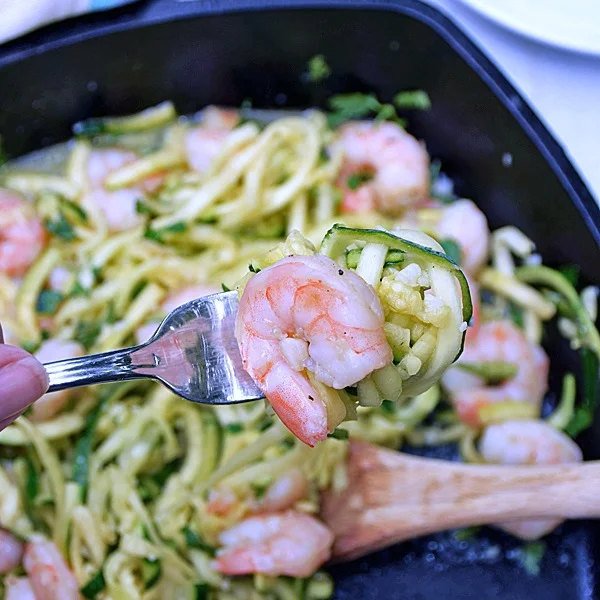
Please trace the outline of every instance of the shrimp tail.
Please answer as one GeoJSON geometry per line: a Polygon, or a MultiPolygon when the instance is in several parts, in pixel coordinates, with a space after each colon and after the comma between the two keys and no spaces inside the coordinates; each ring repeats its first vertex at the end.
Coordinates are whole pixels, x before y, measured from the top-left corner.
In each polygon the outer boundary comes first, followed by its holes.
{"type": "Polygon", "coordinates": [[[231,575],[242,575],[252,573],[262,573],[267,574],[272,571],[273,565],[266,564],[269,562],[268,558],[256,561],[257,553],[253,546],[248,548],[237,548],[233,550],[227,550],[215,559],[214,564],[217,571],[231,575]]]}
{"type": "Polygon", "coordinates": [[[268,389],[272,390],[269,395],[271,402],[276,413],[287,428],[298,438],[310,447],[314,447],[317,442],[326,440],[328,430],[328,419],[325,405],[304,375],[294,371],[286,365],[280,363],[272,367],[265,380],[268,389]]]}

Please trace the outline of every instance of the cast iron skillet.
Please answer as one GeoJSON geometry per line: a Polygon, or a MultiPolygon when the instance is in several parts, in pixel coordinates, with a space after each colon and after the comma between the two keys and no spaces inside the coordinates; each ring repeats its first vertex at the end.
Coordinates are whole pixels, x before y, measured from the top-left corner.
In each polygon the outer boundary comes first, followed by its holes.
{"type": "MultiPolygon", "coordinates": [[[[424,88],[432,98],[433,110],[409,115],[412,132],[426,140],[429,149],[456,179],[458,192],[478,201],[494,227],[514,223],[539,243],[539,249],[550,264],[578,263],[586,280],[600,283],[598,256],[600,211],[565,154],[524,101],[483,54],[446,17],[415,0],[375,1],[341,1],[225,0],[208,2],[157,0],[49,27],[0,48],[0,129],[8,155],[17,155],[70,137],[70,124],[86,117],[132,112],[170,98],[182,113],[191,112],[209,103],[239,105],[245,98],[264,108],[322,106],[329,94],[352,91],[374,92],[386,100],[400,89],[424,88]],[[312,84],[303,75],[309,57],[322,52],[334,73],[325,85],[312,84]]],[[[547,547],[538,577],[528,574],[520,564],[517,541],[485,528],[469,544],[448,532],[402,544],[358,562],[330,569],[337,582],[337,598],[470,599],[588,599],[597,597],[597,523],[570,523],[546,539],[547,547]]],[[[570,367],[574,358],[552,333],[545,342],[551,354],[554,373],[570,367]]],[[[580,440],[588,458],[599,457],[598,426],[580,440]]],[[[452,459],[453,449],[441,449],[441,454],[452,459]]]]}

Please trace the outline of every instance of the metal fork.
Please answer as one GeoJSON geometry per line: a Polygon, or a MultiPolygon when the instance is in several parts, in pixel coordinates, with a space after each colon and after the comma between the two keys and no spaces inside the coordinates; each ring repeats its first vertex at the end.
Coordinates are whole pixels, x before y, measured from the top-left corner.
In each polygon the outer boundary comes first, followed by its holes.
{"type": "Polygon", "coordinates": [[[199,298],[177,308],[166,317],[150,340],[138,346],[104,353],[44,364],[50,380],[49,392],[90,385],[136,379],[153,379],[159,381],[176,394],[190,401],[205,404],[229,404],[261,399],[264,395],[243,368],[234,332],[235,317],[238,305],[237,292],[227,292],[199,298]]]}

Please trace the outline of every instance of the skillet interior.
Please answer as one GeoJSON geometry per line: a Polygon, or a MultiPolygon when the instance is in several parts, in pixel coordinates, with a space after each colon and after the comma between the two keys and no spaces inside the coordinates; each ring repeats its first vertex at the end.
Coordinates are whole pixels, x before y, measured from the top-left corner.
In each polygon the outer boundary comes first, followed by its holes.
{"type": "MultiPolygon", "coordinates": [[[[458,192],[475,199],[487,214],[493,228],[512,222],[534,239],[548,264],[579,263],[585,280],[600,282],[598,258],[600,211],[564,154],[522,99],[473,45],[444,17],[415,1],[373,2],[286,2],[294,8],[281,9],[282,2],[244,2],[178,3],[156,0],[119,11],[55,25],[0,48],[0,129],[8,155],[17,155],[70,137],[70,124],[85,117],[132,112],[170,97],[184,114],[209,103],[237,105],[249,97],[255,106],[268,108],[322,105],[329,94],[352,91],[374,92],[387,99],[400,89],[424,88],[431,95],[433,110],[409,116],[412,132],[426,140],[430,153],[443,160],[446,170],[455,177],[458,192]],[[322,52],[335,73],[324,85],[309,84],[303,76],[308,58],[322,52]]],[[[487,529],[469,546],[447,533],[403,544],[356,563],[333,567],[339,598],[519,598],[568,599],[596,597],[597,523],[571,523],[547,539],[548,547],[538,578],[525,574],[514,551],[520,544],[487,529]]],[[[546,341],[556,373],[570,366],[574,358],[551,333],[546,341]]],[[[600,424],[581,439],[587,458],[600,457],[600,424]]],[[[442,456],[452,457],[452,449],[441,449],[442,456]]],[[[560,378],[555,376],[551,382],[555,391],[560,378]]]]}

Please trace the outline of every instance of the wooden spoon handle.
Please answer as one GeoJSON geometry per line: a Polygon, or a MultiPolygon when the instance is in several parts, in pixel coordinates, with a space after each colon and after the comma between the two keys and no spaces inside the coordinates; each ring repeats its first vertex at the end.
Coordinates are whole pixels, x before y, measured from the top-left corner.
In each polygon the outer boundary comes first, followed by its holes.
{"type": "Polygon", "coordinates": [[[600,516],[600,462],[590,462],[571,465],[528,466],[467,465],[411,456],[360,443],[352,443],[349,458],[349,487],[339,494],[327,493],[323,499],[322,515],[337,537],[333,555],[339,559],[354,558],[391,544],[428,533],[459,527],[520,520],[558,517],[575,519],[600,516]]]}

